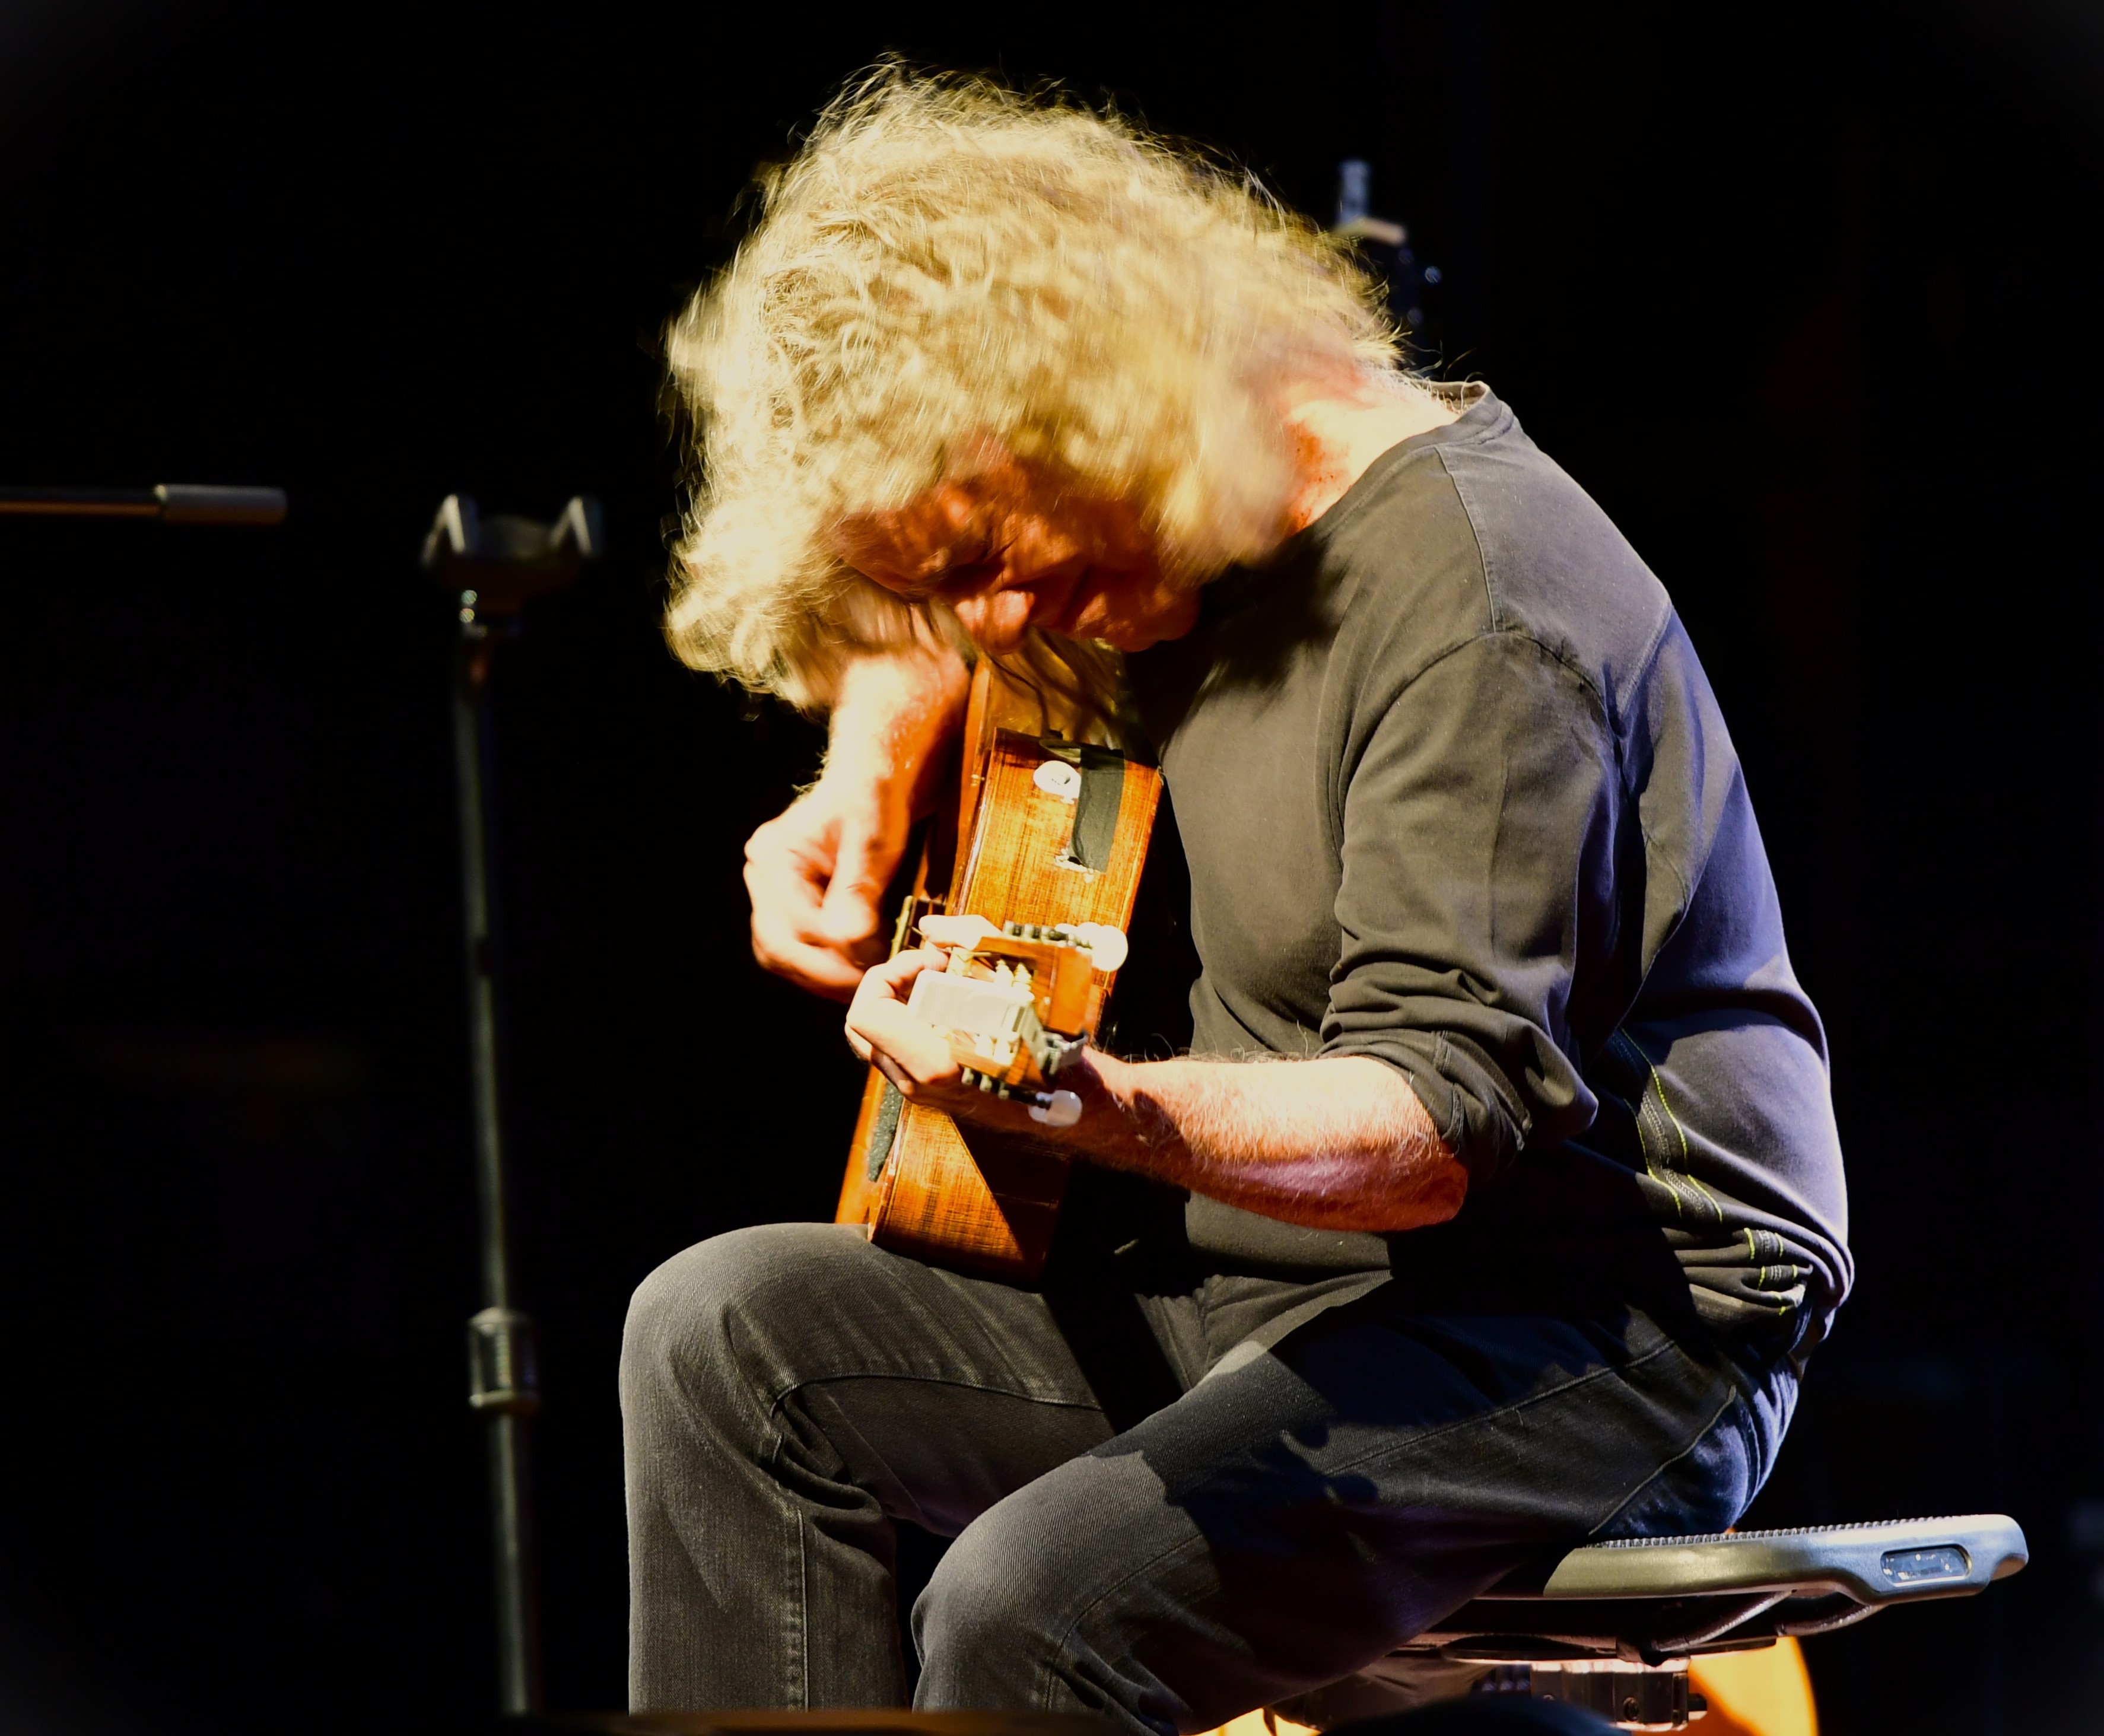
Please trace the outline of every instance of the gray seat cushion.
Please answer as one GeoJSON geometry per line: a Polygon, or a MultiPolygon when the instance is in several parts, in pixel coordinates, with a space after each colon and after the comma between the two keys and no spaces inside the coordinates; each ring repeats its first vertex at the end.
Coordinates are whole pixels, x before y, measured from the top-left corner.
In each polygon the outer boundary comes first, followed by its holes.
{"type": "Polygon", "coordinates": [[[1519,1661],[1618,1655],[1641,1663],[1770,1644],[1776,1638],[1843,1627],[1894,1603],[1973,1594],[2025,1565],[2028,1550],[2020,1527],[2005,1516],[1974,1516],[1668,1538],[1640,1538],[1588,1546],[1509,1578],[1406,1647],[1456,1658],[1519,1661]]]}

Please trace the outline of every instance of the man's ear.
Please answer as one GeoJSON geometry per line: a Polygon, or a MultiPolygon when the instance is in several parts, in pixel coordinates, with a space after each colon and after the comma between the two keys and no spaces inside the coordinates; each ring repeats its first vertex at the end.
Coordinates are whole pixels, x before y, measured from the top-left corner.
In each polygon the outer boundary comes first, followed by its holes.
{"type": "Polygon", "coordinates": [[[924,595],[953,567],[978,559],[992,525],[998,490],[987,476],[981,475],[941,482],[903,507],[849,514],[835,524],[824,537],[828,552],[885,587],[909,595],[924,595]]]}
{"type": "Polygon", "coordinates": [[[822,541],[828,552],[852,568],[890,590],[905,590],[911,576],[900,546],[897,510],[855,514],[839,521],[825,533],[822,541]]]}

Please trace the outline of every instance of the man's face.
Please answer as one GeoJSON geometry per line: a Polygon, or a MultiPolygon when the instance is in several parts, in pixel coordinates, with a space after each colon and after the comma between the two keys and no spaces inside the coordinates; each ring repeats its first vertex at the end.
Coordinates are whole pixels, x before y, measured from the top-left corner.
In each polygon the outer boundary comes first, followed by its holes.
{"type": "Polygon", "coordinates": [[[970,475],[943,483],[898,510],[855,515],[837,528],[834,550],[854,569],[903,596],[937,599],[949,605],[976,644],[994,656],[1014,651],[1032,628],[1105,643],[1132,652],[1188,632],[1197,619],[1198,599],[1192,588],[1173,584],[1161,574],[1156,542],[1138,510],[1127,503],[1082,495],[1044,469],[1004,456],[970,475]]]}

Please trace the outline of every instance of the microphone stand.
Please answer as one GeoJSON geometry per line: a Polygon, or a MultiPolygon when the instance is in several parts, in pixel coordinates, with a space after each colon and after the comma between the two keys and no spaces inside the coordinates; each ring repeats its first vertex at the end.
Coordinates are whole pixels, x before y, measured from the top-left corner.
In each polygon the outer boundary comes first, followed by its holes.
{"type": "Polygon", "coordinates": [[[597,504],[574,497],[553,526],[505,516],[482,519],[472,499],[455,495],[444,500],[423,548],[422,565],[458,594],[459,639],[453,700],[453,728],[463,897],[465,954],[484,1308],[469,1320],[470,1404],[488,1419],[501,1708],[508,1716],[531,1715],[542,1708],[542,1689],[527,1422],[541,1409],[533,1321],[515,1303],[501,1115],[488,819],[492,789],[487,746],[490,672],[497,637],[517,637],[526,599],[570,583],[584,562],[598,559],[604,544],[597,504]]]}

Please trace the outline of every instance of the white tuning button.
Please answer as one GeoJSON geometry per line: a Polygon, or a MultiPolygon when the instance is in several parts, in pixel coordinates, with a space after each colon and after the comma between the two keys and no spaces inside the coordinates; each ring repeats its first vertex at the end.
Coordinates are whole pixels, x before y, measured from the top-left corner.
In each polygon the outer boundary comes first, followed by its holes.
{"type": "Polygon", "coordinates": [[[1052,758],[1040,763],[1033,774],[1033,781],[1036,787],[1062,800],[1077,802],[1082,782],[1081,773],[1077,768],[1065,760],[1052,758]]]}
{"type": "Polygon", "coordinates": [[[931,915],[922,917],[916,925],[920,933],[929,941],[938,946],[971,947],[987,938],[998,936],[1001,931],[986,918],[976,915],[931,915]]]}
{"type": "Polygon", "coordinates": [[[1056,1128],[1064,1128],[1076,1124],[1081,1117],[1082,1109],[1081,1101],[1077,1093],[1067,1089],[1057,1089],[1042,1097],[1041,1106],[1030,1107],[1028,1113],[1032,1120],[1056,1128]]]}
{"type": "Polygon", "coordinates": [[[1106,972],[1115,972],[1120,968],[1129,955],[1129,944],[1125,932],[1112,925],[1086,923],[1076,925],[1074,931],[1077,939],[1090,951],[1093,967],[1106,972]]]}

